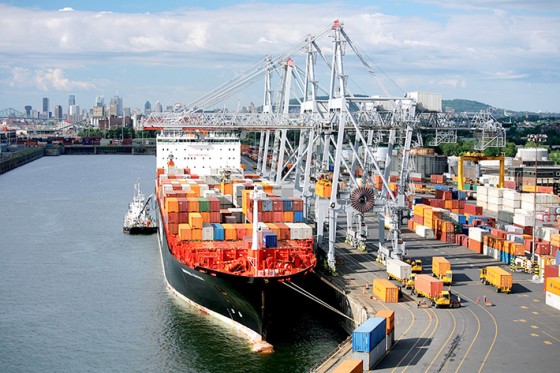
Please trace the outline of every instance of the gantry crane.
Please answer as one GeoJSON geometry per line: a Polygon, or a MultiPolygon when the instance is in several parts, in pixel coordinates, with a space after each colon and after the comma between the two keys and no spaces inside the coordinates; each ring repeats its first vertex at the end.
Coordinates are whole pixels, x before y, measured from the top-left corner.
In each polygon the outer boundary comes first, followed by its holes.
{"type": "Polygon", "coordinates": [[[267,56],[255,66],[190,104],[181,112],[151,114],[141,121],[146,129],[217,131],[260,131],[256,172],[278,184],[291,183],[294,195],[305,199],[304,216],[307,221],[315,223],[317,244],[326,255],[328,267],[336,269],[335,252],[339,214],[346,214],[346,239],[355,247],[365,249],[368,234],[367,221],[373,213],[379,219],[380,243],[374,250],[381,257],[401,257],[407,254],[401,236],[402,220],[410,213],[406,196],[411,163],[410,150],[415,139],[417,145],[422,143],[423,136],[430,134],[434,144],[457,141],[457,131],[466,130],[478,132],[479,148],[505,145],[505,131],[498,122],[487,116],[468,117],[458,116],[454,117],[441,113],[418,113],[416,100],[406,95],[392,96],[382,87],[383,95],[354,95],[348,84],[349,79],[343,65],[348,46],[377,83],[378,77],[345,31],[342,22],[336,21],[316,36],[309,35],[292,48],[275,58],[267,56]],[[263,108],[257,113],[240,113],[211,109],[214,105],[223,102],[260,78],[264,80],[263,108]],[[321,61],[328,71],[328,85],[325,89],[319,83],[319,75],[316,70],[321,61]],[[332,51],[330,62],[318,43],[325,35],[330,35],[332,44],[327,49],[332,51]],[[397,184],[389,183],[392,162],[399,162],[397,184]],[[389,151],[385,160],[379,161],[375,149],[380,146],[386,146],[389,151]],[[272,85],[274,73],[281,77],[275,101],[272,85]],[[304,69],[299,69],[295,59],[301,54],[305,55],[304,69]],[[299,111],[294,111],[289,105],[292,99],[298,100],[299,111]],[[376,188],[372,183],[374,176],[381,180],[380,188],[376,188]],[[390,227],[387,236],[384,227],[386,218],[390,227]]]}

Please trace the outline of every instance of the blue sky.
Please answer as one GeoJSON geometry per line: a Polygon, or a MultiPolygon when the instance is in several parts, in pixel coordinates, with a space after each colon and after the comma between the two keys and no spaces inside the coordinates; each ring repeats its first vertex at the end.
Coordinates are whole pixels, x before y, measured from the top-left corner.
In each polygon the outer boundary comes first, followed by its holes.
{"type": "MultiPolygon", "coordinates": [[[[352,93],[382,95],[384,90],[399,96],[409,91],[438,92],[446,99],[460,98],[480,101],[498,107],[519,111],[560,111],[560,2],[548,0],[523,1],[517,0],[319,1],[148,1],[18,1],[0,1],[0,110],[10,106],[21,111],[26,104],[39,109],[43,97],[50,97],[51,108],[61,104],[66,112],[69,94],[73,94],[81,108],[91,108],[97,95],[103,95],[107,101],[116,94],[123,97],[125,106],[141,108],[148,99],[153,105],[158,100],[165,106],[177,103],[188,104],[256,63],[266,55],[277,56],[310,34],[317,34],[338,19],[343,20],[345,30],[374,67],[378,80],[384,81],[381,88],[350,55],[345,65],[352,93]]],[[[258,82],[223,105],[262,103],[262,83],[258,82]]],[[[328,54],[331,42],[324,37],[321,47],[328,54]]],[[[294,57],[297,66],[304,67],[303,54],[294,57]]],[[[319,75],[319,85],[329,86],[325,74],[319,75]]]]}

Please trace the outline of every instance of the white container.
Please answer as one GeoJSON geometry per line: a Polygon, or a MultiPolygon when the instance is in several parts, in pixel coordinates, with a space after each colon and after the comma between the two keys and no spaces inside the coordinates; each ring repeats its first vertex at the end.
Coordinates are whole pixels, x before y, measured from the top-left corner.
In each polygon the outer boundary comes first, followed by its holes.
{"type": "Polygon", "coordinates": [[[503,194],[504,204],[506,200],[509,201],[521,201],[521,194],[518,192],[514,190],[506,189],[503,190],[503,194]]]}
{"type": "Polygon", "coordinates": [[[386,345],[386,337],[373,348],[371,352],[360,352],[352,351],[352,359],[359,360],[363,360],[363,366],[364,370],[371,370],[376,363],[383,358],[387,350],[386,345]]]}
{"type": "Polygon", "coordinates": [[[493,198],[502,198],[503,196],[503,188],[489,187],[488,190],[488,194],[489,200],[493,198]]]}
{"type": "Polygon", "coordinates": [[[468,236],[471,241],[471,239],[473,240],[482,243],[483,241],[483,237],[488,234],[489,234],[488,231],[477,227],[469,227],[469,231],[468,236]]]}
{"type": "Polygon", "coordinates": [[[476,205],[482,207],[485,211],[488,207],[488,203],[486,202],[480,201],[478,199],[476,205]]]}
{"type": "Polygon", "coordinates": [[[214,236],[213,233],[213,227],[211,223],[203,223],[202,232],[202,240],[205,241],[212,241],[214,236]]]}
{"type": "Polygon", "coordinates": [[[425,226],[421,225],[416,225],[415,228],[415,233],[420,236],[424,238],[435,238],[434,232],[432,228],[429,228],[425,226]]]}
{"type": "Polygon", "coordinates": [[[559,310],[560,310],[560,296],[556,294],[546,291],[545,294],[545,303],[550,306],[559,310]]]}
{"type": "Polygon", "coordinates": [[[411,274],[411,266],[408,264],[398,259],[388,258],[386,261],[386,266],[387,274],[391,277],[399,281],[410,278],[411,274]]]}
{"type": "Polygon", "coordinates": [[[488,186],[480,185],[477,188],[477,198],[478,198],[482,195],[486,196],[488,195],[488,191],[489,187],[488,186]]]}
{"type": "Polygon", "coordinates": [[[535,233],[534,231],[535,238],[536,238],[550,242],[551,240],[551,235],[554,234],[558,234],[559,230],[555,228],[549,227],[535,227],[535,233]]]}
{"type": "Polygon", "coordinates": [[[489,200],[489,196],[484,194],[477,194],[477,204],[480,200],[480,202],[486,202],[486,204],[489,200]]]}
{"type": "Polygon", "coordinates": [[[535,220],[533,216],[525,215],[516,213],[514,216],[513,223],[517,225],[525,227],[529,226],[533,226],[535,220]]]}

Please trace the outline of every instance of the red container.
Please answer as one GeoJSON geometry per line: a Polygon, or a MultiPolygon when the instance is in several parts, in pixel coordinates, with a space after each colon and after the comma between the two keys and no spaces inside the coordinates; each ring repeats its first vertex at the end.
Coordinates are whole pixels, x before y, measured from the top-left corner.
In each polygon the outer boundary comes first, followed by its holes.
{"type": "Polygon", "coordinates": [[[210,212],[210,223],[220,223],[221,221],[221,216],[219,211],[217,212],[210,212]]]}
{"type": "Polygon", "coordinates": [[[464,209],[465,213],[471,214],[474,215],[480,215],[483,213],[483,209],[482,206],[478,206],[473,204],[467,204],[465,203],[464,209]]]}
{"type": "Polygon", "coordinates": [[[540,243],[536,243],[535,248],[535,253],[539,255],[550,255],[550,244],[540,243]]]}
{"type": "Polygon", "coordinates": [[[303,211],[303,200],[298,198],[291,198],[293,206],[293,211],[303,211]]]}
{"type": "Polygon", "coordinates": [[[491,234],[500,238],[505,239],[507,237],[507,233],[506,231],[494,228],[492,229],[491,230],[491,234]]]}
{"type": "MultiPolygon", "coordinates": [[[[272,214],[272,222],[280,222],[284,221],[283,212],[281,211],[274,211],[272,214]]],[[[280,202],[282,202],[281,199],[280,202]]]]}
{"type": "Polygon", "coordinates": [[[431,298],[435,298],[437,296],[443,291],[444,287],[443,281],[440,280],[430,275],[426,274],[418,274],[415,278],[415,290],[419,293],[423,294],[423,295],[431,298]]]}
{"type": "Polygon", "coordinates": [[[546,291],[546,278],[553,277],[560,277],[560,266],[556,264],[557,265],[546,265],[544,268],[544,280],[545,278],[544,284],[544,288],[546,291]]]}

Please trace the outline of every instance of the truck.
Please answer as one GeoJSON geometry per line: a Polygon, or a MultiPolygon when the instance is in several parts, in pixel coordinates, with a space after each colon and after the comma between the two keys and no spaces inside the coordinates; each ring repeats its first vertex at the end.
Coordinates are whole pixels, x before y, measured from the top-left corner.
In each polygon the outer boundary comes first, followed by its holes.
{"type": "Polygon", "coordinates": [[[451,298],[449,290],[444,290],[444,285],[443,281],[426,274],[419,274],[415,276],[414,287],[411,293],[423,296],[428,299],[430,299],[436,308],[441,307],[451,307],[451,298]]]}
{"type": "Polygon", "coordinates": [[[405,262],[411,265],[411,272],[414,273],[422,273],[422,260],[420,259],[406,259],[405,262]]]}
{"type": "Polygon", "coordinates": [[[411,268],[410,264],[408,264],[398,259],[388,258],[386,261],[386,268],[388,279],[394,279],[402,283],[408,281],[411,277],[411,268]]]}
{"type": "Polygon", "coordinates": [[[450,285],[452,282],[452,277],[451,264],[446,258],[442,257],[432,257],[432,274],[439,279],[443,281],[444,284],[450,285]]]}
{"type": "Polygon", "coordinates": [[[497,292],[510,293],[512,289],[512,275],[508,272],[498,266],[490,266],[480,269],[480,279],[483,284],[490,284],[494,286],[497,292]]]}

